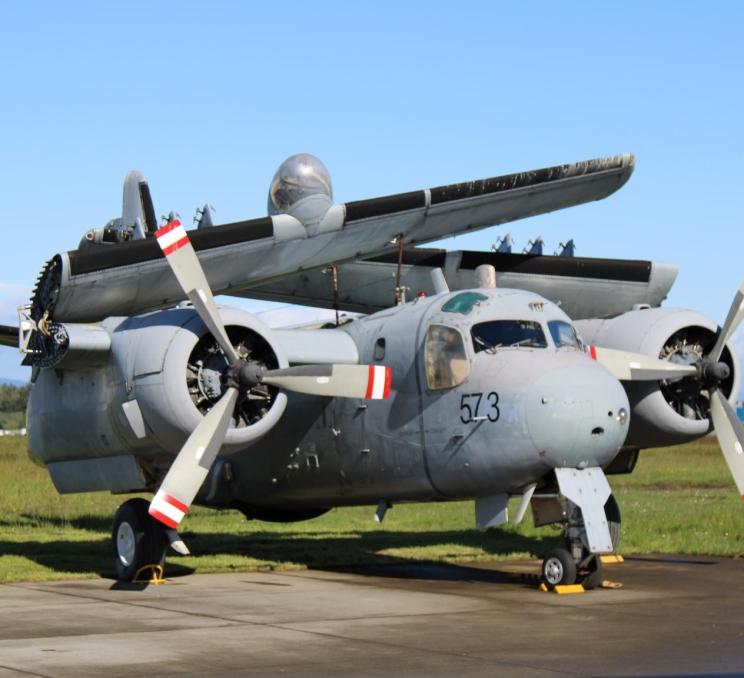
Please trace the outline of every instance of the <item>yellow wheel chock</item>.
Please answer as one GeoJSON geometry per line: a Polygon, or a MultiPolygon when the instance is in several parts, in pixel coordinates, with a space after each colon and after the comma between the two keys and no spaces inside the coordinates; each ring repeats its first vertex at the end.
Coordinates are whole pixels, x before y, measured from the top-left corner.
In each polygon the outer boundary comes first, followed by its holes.
{"type": "Polygon", "coordinates": [[[552,592],[560,595],[567,594],[583,593],[585,590],[581,584],[565,585],[556,585],[551,591],[543,581],[538,587],[540,591],[547,592],[552,592]]]}
{"type": "Polygon", "coordinates": [[[163,584],[167,581],[164,577],[164,570],[162,566],[158,564],[148,564],[138,569],[132,581],[133,583],[158,585],[163,584]],[[149,579],[142,577],[142,573],[146,572],[150,571],[150,577],[149,579]]]}

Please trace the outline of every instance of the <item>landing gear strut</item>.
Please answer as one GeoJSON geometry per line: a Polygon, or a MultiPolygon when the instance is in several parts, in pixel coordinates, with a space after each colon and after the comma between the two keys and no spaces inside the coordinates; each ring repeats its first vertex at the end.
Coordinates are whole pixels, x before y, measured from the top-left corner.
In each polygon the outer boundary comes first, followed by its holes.
{"type": "MultiPolygon", "coordinates": [[[[542,579],[550,590],[560,585],[582,584],[588,590],[601,586],[603,579],[603,570],[600,556],[590,551],[580,507],[565,499],[564,524],[564,536],[566,547],[553,550],[544,558],[541,571],[542,579]]],[[[606,517],[612,541],[613,550],[616,550],[620,540],[621,522],[619,508],[614,496],[611,494],[604,507],[606,517]]]]}
{"type": "Polygon", "coordinates": [[[164,566],[167,543],[166,535],[160,524],[148,514],[149,503],[140,497],[129,500],[120,506],[115,515],[112,529],[113,551],[117,579],[121,581],[132,581],[143,567],[150,565],[164,566]]]}

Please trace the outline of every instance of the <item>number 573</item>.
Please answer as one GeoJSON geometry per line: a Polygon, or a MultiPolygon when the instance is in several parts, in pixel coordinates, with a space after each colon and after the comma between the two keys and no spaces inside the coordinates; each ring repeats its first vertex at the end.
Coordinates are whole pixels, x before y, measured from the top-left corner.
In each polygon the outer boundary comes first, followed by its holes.
{"type": "Polygon", "coordinates": [[[487,420],[491,422],[499,421],[500,411],[498,406],[499,400],[498,393],[492,391],[487,394],[480,393],[462,394],[460,405],[460,421],[465,424],[487,420]],[[486,412],[481,415],[481,405],[486,412]],[[485,394],[485,402],[482,402],[485,394]]]}

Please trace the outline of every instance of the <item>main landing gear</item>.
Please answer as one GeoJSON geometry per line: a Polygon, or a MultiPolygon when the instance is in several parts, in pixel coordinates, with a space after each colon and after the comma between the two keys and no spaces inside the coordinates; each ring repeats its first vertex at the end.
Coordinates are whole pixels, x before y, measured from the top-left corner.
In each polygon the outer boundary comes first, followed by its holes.
{"type": "Polygon", "coordinates": [[[142,569],[152,565],[163,567],[165,560],[165,554],[168,543],[165,532],[161,524],[148,514],[149,502],[141,498],[133,498],[121,505],[115,514],[112,533],[114,557],[117,579],[129,582],[136,578],[142,569]]]}
{"type": "MultiPolygon", "coordinates": [[[[562,585],[580,584],[587,590],[601,586],[603,579],[602,563],[599,554],[590,552],[581,509],[569,500],[565,500],[566,507],[564,513],[565,517],[563,521],[564,529],[565,548],[557,548],[547,554],[543,561],[541,571],[542,579],[549,589],[562,585]]],[[[619,543],[621,530],[621,520],[619,508],[614,496],[611,494],[604,507],[605,514],[612,542],[613,550],[616,550],[619,543]]]]}

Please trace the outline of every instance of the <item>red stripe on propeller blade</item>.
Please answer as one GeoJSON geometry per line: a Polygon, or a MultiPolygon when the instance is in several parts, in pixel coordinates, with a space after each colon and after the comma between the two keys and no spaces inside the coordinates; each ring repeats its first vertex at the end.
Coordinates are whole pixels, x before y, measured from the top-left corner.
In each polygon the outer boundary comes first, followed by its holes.
{"type": "Polygon", "coordinates": [[[383,395],[383,399],[387,399],[390,395],[392,375],[392,371],[390,367],[385,367],[385,382],[383,395]]]}
{"type": "Polygon", "coordinates": [[[372,395],[373,391],[374,383],[374,375],[375,373],[374,366],[370,365],[368,369],[368,382],[366,391],[365,396],[366,399],[370,399],[372,395]]]}
{"type": "Polygon", "coordinates": [[[176,529],[179,525],[175,521],[156,510],[157,509],[149,508],[149,514],[154,518],[168,527],[172,529],[176,529]]]}
{"type": "Polygon", "coordinates": [[[155,233],[155,237],[158,238],[176,228],[181,225],[181,222],[177,219],[166,224],[159,229],[155,233]]]}
{"type": "Polygon", "coordinates": [[[181,511],[185,513],[189,510],[189,505],[184,503],[172,496],[164,493],[162,496],[163,500],[170,504],[181,511]]]}

